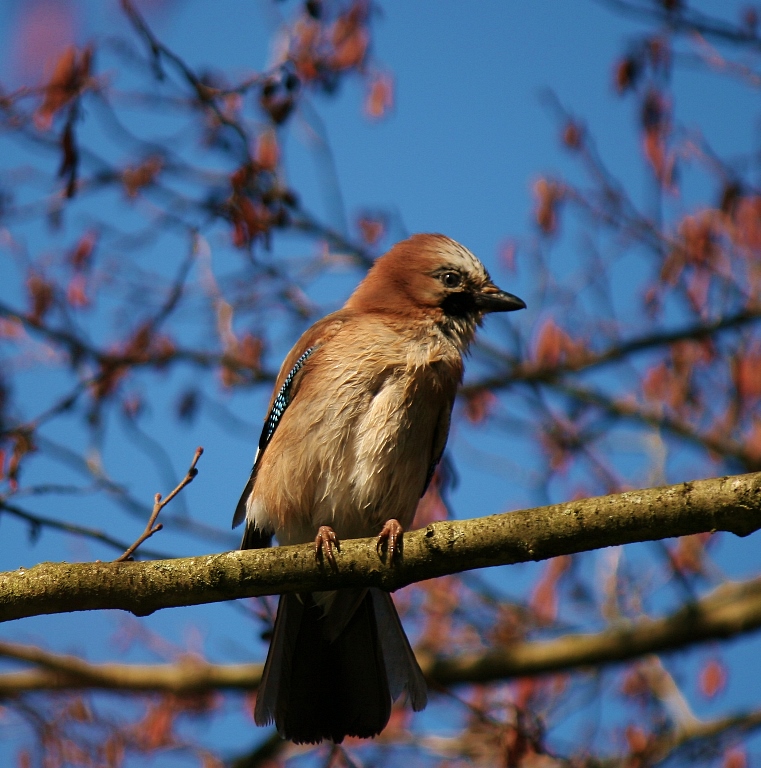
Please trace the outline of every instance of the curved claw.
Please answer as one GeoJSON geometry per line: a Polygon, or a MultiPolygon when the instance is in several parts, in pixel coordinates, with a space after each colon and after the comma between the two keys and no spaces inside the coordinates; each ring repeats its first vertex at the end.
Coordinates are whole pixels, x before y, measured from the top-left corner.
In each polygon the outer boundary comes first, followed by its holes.
{"type": "Polygon", "coordinates": [[[327,560],[330,565],[333,569],[337,569],[337,564],[334,551],[334,545],[336,551],[340,551],[340,543],[337,536],[334,531],[330,526],[320,526],[314,542],[315,548],[315,556],[318,561],[327,560]]]}
{"type": "Polygon", "coordinates": [[[395,519],[390,519],[385,523],[376,540],[376,550],[380,557],[382,548],[384,542],[386,542],[389,562],[393,562],[398,552],[401,552],[402,538],[404,530],[400,523],[395,519]]]}

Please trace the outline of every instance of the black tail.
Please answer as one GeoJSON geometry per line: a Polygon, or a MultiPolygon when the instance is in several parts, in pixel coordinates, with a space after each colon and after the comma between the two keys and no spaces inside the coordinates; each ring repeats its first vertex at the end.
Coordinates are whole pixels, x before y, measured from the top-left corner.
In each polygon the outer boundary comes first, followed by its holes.
{"type": "Polygon", "coordinates": [[[326,618],[322,606],[316,604],[311,595],[284,595],[280,599],[274,632],[257,698],[255,721],[261,726],[274,721],[280,734],[296,743],[317,743],[326,738],[338,744],[347,736],[369,738],[379,734],[388,723],[392,701],[406,687],[414,709],[422,709],[426,702],[425,682],[401,626],[390,596],[377,590],[366,591],[363,595],[355,590],[342,590],[337,593],[326,618]],[[332,639],[330,613],[341,614],[341,604],[348,601],[356,606],[336,637],[332,639]]]}

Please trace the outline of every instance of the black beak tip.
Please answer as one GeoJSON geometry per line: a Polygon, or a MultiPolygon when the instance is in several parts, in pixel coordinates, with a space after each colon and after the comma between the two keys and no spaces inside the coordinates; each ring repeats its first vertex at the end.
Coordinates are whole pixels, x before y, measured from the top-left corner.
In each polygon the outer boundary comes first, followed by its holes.
{"type": "Polygon", "coordinates": [[[518,297],[510,293],[500,290],[497,291],[481,293],[479,299],[478,303],[482,311],[489,313],[498,312],[507,312],[520,310],[526,308],[526,303],[518,297]]]}

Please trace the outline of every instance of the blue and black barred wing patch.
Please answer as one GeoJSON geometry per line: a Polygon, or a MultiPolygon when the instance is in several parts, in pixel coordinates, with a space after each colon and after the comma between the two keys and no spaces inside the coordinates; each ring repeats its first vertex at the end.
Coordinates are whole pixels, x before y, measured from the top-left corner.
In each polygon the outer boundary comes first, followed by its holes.
{"type": "MultiPolygon", "coordinates": [[[[257,471],[258,462],[264,450],[270,441],[292,398],[294,380],[308,358],[318,347],[314,346],[306,350],[298,359],[286,377],[274,400],[271,408],[263,427],[250,476],[237,505],[233,520],[233,528],[245,520],[247,503],[252,492],[257,471]]],[[[263,546],[268,546],[271,539],[271,533],[258,533],[252,528],[250,533],[248,524],[241,548],[255,548],[263,546]],[[261,537],[261,543],[255,543],[252,537],[261,537]]]]}
{"type": "Polygon", "coordinates": [[[259,450],[258,456],[267,446],[275,432],[292,398],[292,388],[295,377],[311,354],[316,350],[318,346],[313,346],[306,350],[298,359],[286,377],[274,400],[269,414],[263,426],[258,446],[259,450]]]}

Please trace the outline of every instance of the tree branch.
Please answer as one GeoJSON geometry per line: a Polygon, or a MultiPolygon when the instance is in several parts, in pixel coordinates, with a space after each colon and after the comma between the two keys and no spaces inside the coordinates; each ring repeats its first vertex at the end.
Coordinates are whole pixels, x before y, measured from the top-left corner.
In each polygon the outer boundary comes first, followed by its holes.
{"type": "Polygon", "coordinates": [[[735,459],[744,469],[757,469],[760,461],[739,441],[723,434],[702,432],[687,420],[664,412],[664,408],[656,408],[621,398],[610,396],[601,391],[560,381],[554,381],[548,383],[554,390],[583,403],[593,405],[613,417],[647,425],[653,428],[663,430],[692,444],[712,452],[726,459],[735,459]]]}
{"type": "Polygon", "coordinates": [[[209,109],[217,120],[222,124],[231,128],[240,137],[244,153],[248,149],[249,138],[242,125],[238,122],[227,117],[220,108],[215,99],[214,89],[210,88],[204,84],[190,67],[176,54],[158,40],[130,0],[121,0],[122,8],[135,29],[145,40],[151,51],[155,66],[159,66],[160,57],[164,56],[174,65],[195,92],[199,104],[209,109]]]}
{"type": "Polygon", "coordinates": [[[273,371],[252,371],[251,366],[241,361],[231,354],[209,350],[199,350],[176,348],[169,353],[159,352],[122,353],[101,350],[89,342],[68,331],[54,328],[34,318],[31,314],[18,311],[0,301],[0,316],[19,323],[28,331],[66,350],[72,360],[87,359],[97,363],[102,369],[163,367],[176,360],[203,368],[222,366],[229,368],[236,373],[247,375],[246,383],[273,382],[276,377],[273,371]]]}
{"type": "Polygon", "coordinates": [[[701,340],[716,336],[725,331],[739,328],[761,321],[761,309],[746,309],[710,322],[702,322],[671,331],[649,333],[610,345],[608,348],[597,352],[589,350],[569,360],[553,365],[538,365],[533,361],[515,362],[507,373],[490,376],[472,382],[461,387],[461,393],[467,396],[483,389],[506,389],[516,384],[535,383],[546,383],[556,381],[566,374],[585,372],[596,367],[626,359],[639,352],[666,347],[679,341],[692,340],[701,340]]]}
{"type": "Polygon", "coordinates": [[[217,665],[208,663],[200,659],[189,658],[173,664],[158,664],[132,665],[113,663],[92,664],[76,656],[52,653],[36,647],[0,641],[0,656],[37,665],[37,669],[17,671],[0,675],[0,697],[36,690],[97,689],[185,694],[224,689],[243,690],[257,688],[264,665],[260,664],[217,665]]]}
{"type": "Polygon", "coordinates": [[[335,569],[325,569],[315,558],[312,544],[260,550],[236,551],[190,558],[145,562],[43,563],[34,567],[0,574],[0,622],[36,615],[100,609],[120,609],[144,616],[162,608],[200,604],[261,595],[363,586],[373,586],[392,591],[414,582],[471,569],[543,559],[609,546],[721,530],[745,536],[761,527],[761,472],[586,499],[466,521],[445,521],[405,535],[403,556],[391,565],[377,556],[373,539],[345,540],[335,569]]]}
{"type": "MultiPolygon", "coordinates": [[[[483,652],[437,658],[418,648],[417,656],[426,677],[439,686],[486,682],[553,673],[628,661],[652,653],[659,653],[751,632],[761,627],[761,578],[744,582],[721,585],[707,596],[662,618],[645,617],[596,633],[567,635],[548,641],[520,641],[483,652]]],[[[33,664],[35,669],[10,672],[0,675],[0,697],[41,690],[102,689],[117,691],[161,692],[179,695],[220,690],[254,690],[259,686],[262,664],[213,664],[197,658],[188,658],[172,664],[133,665],[113,663],[92,664],[76,656],[52,653],[33,646],[0,641],[0,657],[33,664]]]]}
{"type": "MultiPolygon", "coordinates": [[[[56,530],[84,538],[94,540],[122,552],[128,547],[127,543],[119,540],[97,529],[76,524],[61,521],[25,510],[16,505],[7,503],[4,498],[0,495],[0,518],[4,514],[9,514],[28,523],[33,537],[37,535],[42,528],[56,530]]],[[[150,557],[165,557],[165,555],[155,550],[143,549],[141,554],[150,557]]],[[[3,574],[0,574],[0,592],[3,587],[3,574]]]]}
{"type": "Polygon", "coordinates": [[[708,38],[727,43],[761,49],[761,39],[755,29],[736,25],[718,18],[709,16],[691,8],[680,8],[675,12],[665,10],[657,5],[617,0],[597,0],[603,5],[629,15],[664,24],[672,31],[688,34],[696,32],[708,38]]]}
{"type": "Polygon", "coordinates": [[[707,596],[690,604],[663,618],[642,618],[593,634],[570,634],[548,641],[525,641],[481,653],[465,654],[453,658],[433,659],[423,667],[429,677],[444,685],[469,682],[479,682],[550,673],[625,661],[652,653],[661,653],[703,642],[735,636],[761,627],[761,578],[746,582],[723,584],[707,596]]]}

